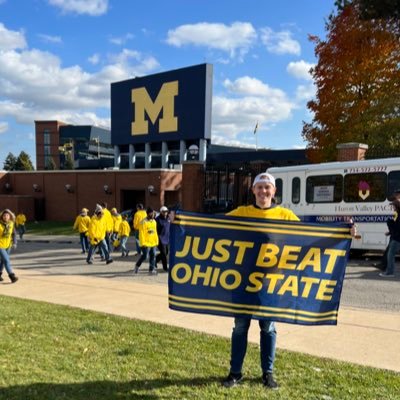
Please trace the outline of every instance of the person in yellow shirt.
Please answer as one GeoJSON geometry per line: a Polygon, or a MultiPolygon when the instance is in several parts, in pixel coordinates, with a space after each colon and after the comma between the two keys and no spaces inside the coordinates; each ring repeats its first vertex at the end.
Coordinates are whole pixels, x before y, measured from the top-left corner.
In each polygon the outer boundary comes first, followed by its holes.
{"type": "Polygon", "coordinates": [[[90,218],[88,215],[88,211],[90,211],[86,208],[82,208],[81,212],[76,218],[73,227],[73,229],[78,231],[80,236],[80,242],[82,250],[82,254],[84,254],[89,251],[89,244],[87,234],[88,236],[88,230],[90,222],[90,218]]]}
{"type": "MultiPolygon", "coordinates": [[[[275,204],[274,197],[276,192],[275,179],[271,174],[265,172],[256,176],[253,182],[252,189],[255,199],[254,205],[241,206],[231,211],[227,215],[239,217],[296,221],[300,219],[290,210],[275,204]]],[[[229,374],[222,383],[225,387],[230,388],[235,386],[242,381],[243,377],[242,372],[242,367],[247,347],[247,342],[248,332],[251,322],[251,318],[241,317],[235,317],[231,340],[231,351],[230,370],[229,374]]],[[[261,319],[258,321],[260,329],[260,357],[262,373],[262,382],[265,387],[271,389],[277,389],[278,385],[273,376],[273,370],[275,357],[276,343],[276,330],[274,321],[261,319]]],[[[353,237],[357,234],[355,224],[351,229],[351,233],[353,237]]]]}
{"type": "Polygon", "coordinates": [[[106,231],[105,240],[109,253],[111,253],[112,249],[112,243],[111,238],[113,231],[113,226],[114,224],[112,216],[110,211],[108,210],[106,201],[100,204],[101,208],[102,207],[104,215],[104,218],[106,226],[106,231]]]}
{"type": "Polygon", "coordinates": [[[20,211],[17,215],[15,221],[15,225],[17,233],[18,232],[20,240],[22,240],[24,235],[26,231],[26,229],[25,225],[27,220],[25,215],[24,215],[23,211],[20,211]]]}
{"type": "Polygon", "coordinates": [[[142,263],[149,255],[149,273],[155,275],[157,274],[156,261],[156,249],[158,245],[159,241],[157,230],[157,225],[155,219],[155,213],[152,208],[148,207],[146,211],[146,218],[141,221],[139,227],[139,239],[141,251],[141,255],[135,265],[134,273],[137,274],[142,263]]]}
{"type": "Polygon", "coordinates": [[[96,249],[99,248],[101,253],[107,264],[114,262],[111,257],[105,240],[107,227],[103,209],[100,205],[97,204],[95,210],[94,216],[91,218],[88,230],[89,243],[90,243],[88,255],[86,261],[89,264],[93,264],[92,258],[96,249]]]}
{"type": "Polygon", "coordinates": [[[139,203],[136,206],[136,211],[134,215],[133,224],[134,234],[136,246],[137,255],[141,255],[142,253],[140,245],[139,236],[139,229],[141,221],[146,218],[147,214],[144,208],[143,204],[139,203]]]}
{"type": "Polygon", "coordinates": [[[127,220],[128,216],[127,215],[123,215],[122,217],[122,221],[119,226],[119,229],[118,236],[120,239],[120,246],[122,254],[121,256],[126,258],[129,254],[129,249],[128,251],[126,246],[130,233],[131,229],[127,220]]]}
{"type": "Polygon", "coordinates": [[[5,268],[12,283],[17,282],[18,278],[15,274],[10,263],[9,250],[12,245],[14,227],[15,215],[8,209],[4,209],[0,214],[0,281],[3,281],[2,274],[3,268],[5,268]]]}
{"type": "Polygon", "coordinates": [[[115,240],[117,240],[119,233],[119,229],[122,221],[122,217],[118,212],[116,208],[115,207],[111,209],[111,215],[113,222],[113,232],[111,238],[111,242],[112,248],[114,251],[114,246],[113,244],[115,240]]]}

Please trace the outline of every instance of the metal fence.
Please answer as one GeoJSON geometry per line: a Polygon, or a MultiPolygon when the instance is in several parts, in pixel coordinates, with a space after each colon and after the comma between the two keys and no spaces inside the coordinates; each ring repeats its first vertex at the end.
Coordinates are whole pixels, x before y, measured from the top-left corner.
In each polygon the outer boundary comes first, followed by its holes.
{"type": "Polygon", "coordinates": [[[255,175],[266,170],[267,165],[263,163],[258,164],[244,165],[238,168],[227,164],[222,168],[210,167],[206,168],[204,176],[203,211],[207,213],[221,213],[229,211],[241,205],[253,203],[253,195],[251,189],[251,183],[255,175]]]}

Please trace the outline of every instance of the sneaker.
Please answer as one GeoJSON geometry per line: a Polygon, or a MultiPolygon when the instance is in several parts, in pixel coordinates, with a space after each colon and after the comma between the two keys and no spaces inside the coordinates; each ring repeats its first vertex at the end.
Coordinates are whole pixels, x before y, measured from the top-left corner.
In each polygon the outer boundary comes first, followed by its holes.
{"type": "Polygon", "coordinates": [[[127,251],[125,255],[125,257],[128,257],[129,255],[129,251],[127,251]]]}
{"type": "Polygon", "coordinates": [[[85,262],[87,262],[87,264],[93,264],[93,261],[89,260],[85,262]]]}
{"type": "Polygon", "coordinates": [[[224,380],[222,383],[224,387],[229,388],[231,388],[237,385],[243,380],[243,376],[241,373],[237,374],[229,373],[229,374],[224,380]]]}
{"type": "Polygon", "coordinates": [[[274,390],[276,390],[278,389],[278,385],[276,381],[274,380],[273,375],[272,373],[263,373],[262,377],[262,381],[264,386],[274,390]]]}
{"type": "Polygon", "coordinates": [[[157,275],[158,274],[157,269],[154,269],[149,271],[149,275],[157,275]]]}
{"type": "Polygon", "coordinates": [[[9,274],[9,276],[11,283],[13,283],[17,282],[19,278],[12,273],[13,274],[9,274]]]}
{"type": "Polygon", "coordinates": [[[378,275],[381,277],[394,277],[394,274],[388,274],[384,272],[383,272],[378,275]]]}
{"type": "Polygon", "coordinates": [[[140,267],[136,265],[134,270],[134,274],[138,274],[139,268],[140,267]]]}
{"type": "Polygon", "coordinates": [[[0,281],[4,281],[4,279],[0,274],[0,281]]]}
{"type": "Polygon", "coordinates": [[[113,263],[113,259],[108,259],[106,262],[107,265],[111,263],[113,263]]]}

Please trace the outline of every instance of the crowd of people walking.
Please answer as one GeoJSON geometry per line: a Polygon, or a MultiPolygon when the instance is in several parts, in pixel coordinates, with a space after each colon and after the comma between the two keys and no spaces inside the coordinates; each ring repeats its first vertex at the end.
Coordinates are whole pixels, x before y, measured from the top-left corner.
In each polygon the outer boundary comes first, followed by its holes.
{"type": "Polygon", "coordinates": [[[75,220],[73,229],[78,231],[80,239],[81,252],[86,255],[86,264],[93,264],[96,255],[107,264],[113,263],[112,253],[121,251],[121,257],[128,257],[130,253],[129,246],[129,239],[132,231],[136,248],[136,252],[132,254],[138,257],[133,267],[133,272],[137,274],[142,263],[148,259],[149,263],[149,274],[156,275],[158,271],[157,263],[161,262],[164,271],[168,271],[169,236],[170,226],[169,209],[165,206],[161,206],[159,214],[149,206],[146,210],[142,203],[136,204],[136,209],[130,226],[127,214],[121,215],[115,207],[109,210],[106,203],[96,204],[92,217],[87,208],[83,208],[75,220]]]}

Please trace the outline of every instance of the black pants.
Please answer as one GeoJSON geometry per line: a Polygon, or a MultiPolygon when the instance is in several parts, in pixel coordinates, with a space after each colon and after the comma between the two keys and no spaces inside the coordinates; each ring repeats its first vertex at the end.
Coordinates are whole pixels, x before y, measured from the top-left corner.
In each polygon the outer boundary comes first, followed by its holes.
{"type": "Polygon", "coordinates": [[[161,261],[164,271],[168,271],[167,256],[169,252],[169,246],[161,243],[160,242],[158,246],[159,252],[159,253],[156,258],[156,263],[160,262],[161,261]]]}

